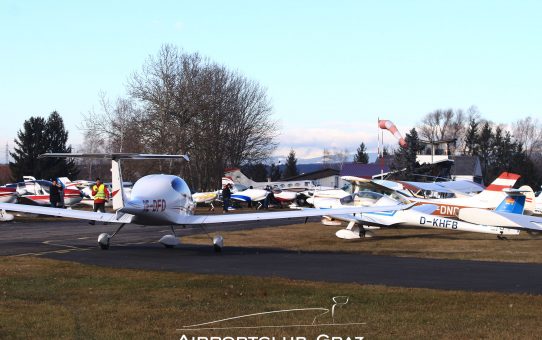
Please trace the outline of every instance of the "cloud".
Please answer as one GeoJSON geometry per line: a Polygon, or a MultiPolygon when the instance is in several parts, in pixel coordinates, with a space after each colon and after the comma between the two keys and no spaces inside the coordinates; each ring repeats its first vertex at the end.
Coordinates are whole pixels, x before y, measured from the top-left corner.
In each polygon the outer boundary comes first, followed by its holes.
{"type": "MultiPolygon", "coordinates": [[[[352,122],[342,121],[328,121],[323,123],[319,123],[320,127],[301,126],[295,127],[290,125],[283,128],[282,132],[278,139],[279,146],[273,155],[280,156],[287,155],[290,149],[294,149],[298,158],[309,158],[321,156],[324,148],[331,150],[329,151],[346,149],[351,152],[355,152],[361,142],[365,143],[368,152],[376,152],[378,145],[378,136],[381,132],[375,123],[352,122]]],[[[397,141],[394,136],[384,130],[384,143],[390,147],[395,148],[397,141]]],[[[408,131],[406,127],[398,126],[399,131],[404,135],[408,131]]]]}

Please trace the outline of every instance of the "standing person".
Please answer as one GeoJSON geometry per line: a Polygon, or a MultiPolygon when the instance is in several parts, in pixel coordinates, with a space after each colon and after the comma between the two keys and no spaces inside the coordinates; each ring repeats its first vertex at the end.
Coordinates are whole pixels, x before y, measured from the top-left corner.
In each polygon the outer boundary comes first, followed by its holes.
{"type": "Polygon", "coordinates": [[[65,206],[64,196],[65,192],[65,188],[66,188],[63,182],[58,178],[56,179],[59,185],[61,186],[60,191],[60,207],[64,208],[65,206]]]}
{"type": "Polygon", "coordinates": [[[50,193],[50,201],[51,207],[58,208],[56,207],[61,207],[61,194],[62,186],[58,183],[56,179],[52,179],[52,186],[51,184],[49,195],[50,193]]]}
{"type": "MultiPolygon", "coordinates": [[[[105,213],[105,204],[109,196],[109,193],[106,186],[102,183],[100,178],[96,178],[96,183],[92,188],[92,195],[94,200],[93,211],[95,212],[99,211],[103,213],[105,213]]],[[[88,223],[92,224],[95,224],[95,221],[91,221],[88,223]]]]}
{"type": "Polygon", "coordinates": [[[230,186],[231,185],[227,184],[223,187],[222,191],[223,207],[223,213],[227,213],[230,203],[231,193],[230,186]]]}

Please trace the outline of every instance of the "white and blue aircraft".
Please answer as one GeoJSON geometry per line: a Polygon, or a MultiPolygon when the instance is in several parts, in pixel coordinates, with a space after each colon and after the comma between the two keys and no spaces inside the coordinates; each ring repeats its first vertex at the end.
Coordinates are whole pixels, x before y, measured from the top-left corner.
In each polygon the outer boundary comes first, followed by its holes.
{"type": "MultiPolygon", "coordinates": [[[[42,157],[56,157],[73,158],[77,157],[110,159],[112,163],[112,192],[114,213],[107,213],[71,210],[4,203],[0,203],[0,209],[11,211],[63,217],[111,223],[120,225],[113,234],[101,233],[98,238],[98,244],[103,249],[108,249],[112,238],[127,224],[131,223],[148,226],[157,225],[170,225],[173,235],[164,235],[159,242],[167,247],[173,247],[181,244],[175,234],[174,226],[196,225],[203,227],[208,224],[229,223],[245,221],[251,221],[321,216],[332,214],[362,214],[368,212],[391,211],[407,209],[411,206],[396,204],[389,206],[365,207],[347,207],[335,209],[309,209],[280,212],[236,214],[212,215],[194,215],[195,205],[189,187],[183,179],[173,175],[158,174],[145,176],[134,183],[129,200],[124,193],[122,183],[121,160],[128,159],[183,159],[188,161],[188,157],[184,155],[166,155],[122,153],[100,154],[78,154],[52,153],[42,155],[42,157]]],[[[223,237],[217,234],[213,239],[213,244],[216,251],[220,251],[223,246],[223,237]]]]}
{"type": "MultiPolygon", "coordinates": [[[[337,231],[336,236],[345,239],[354,239],[373,236],[371,229],[378,229],[382,227],[401,227],[406,226],[464,231],[497,235],[498,239],[504,239],[508,236],[519,235],[522,230],[531,233],[542,233],[542,218],[523,214],[525,209],[526,197],[521,190],[510,189],[506,191],[508,194],[494,210],[490,210],[478,208],[460,208],[457,220],[433,214],[439,207],[435,204],[427,204],[415,206],[409,209],[386,211],[367,212],[363,214],[329,215],[321,222],[325,224],[335,221],[348,222],[348,226],[344,229],[337,231]]],[[[392,205],[395,200],[385,195],[367,191],[361,191],[341,199],[341,207],[347,207],[354,203],[368,199],[372,200],[372,208],[381,205],[392,205]]]]}

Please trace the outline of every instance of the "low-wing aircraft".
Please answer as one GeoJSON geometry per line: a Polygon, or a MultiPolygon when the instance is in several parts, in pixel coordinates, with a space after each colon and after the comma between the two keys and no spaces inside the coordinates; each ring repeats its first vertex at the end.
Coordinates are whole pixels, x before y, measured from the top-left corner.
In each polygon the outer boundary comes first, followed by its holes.
{"type": "Polygon", "coordinates": [[[209,209],[210,211],[214,211],[214,206],[213,202],[217,199],[218,199],[218,192],[214,191],[215,192],[199,192],[192,194],[192,198],[195,204],[200,204],[198,203],[205,204],[209,204],[210,208],[209,209]]]}
{"type": "MultiPolygon", "coordinates": [[[[163,236],[159,242],[167,247],[172,247],[180,244],[175,234],[174,225],[195,225],[203,227],[208,224],[295,218],[327,215],[328,214],[345,214],[400,210],[410,207],[406,205],[401,205],[370,207],[349,207],[337,209],[309,209],[292,211],[261,213],[212,215],[193,215],[195,206],[189,187],[185,181],[177,176],[160,174],[144,176],[135,183],[132,190],[130,200],[123,193],[122,185],[121,160],[128,159],[183,159],[188,161],[188,156],[116,153],[110,154],[75,154],[54,153],[42,155],[44,157],[61,157],[72,158],[77,157],[111,159],[112,163],[113,192],[119,190],[118,194],[113,197],[113,207],[116,213],[107,213],[69,210],[4,203],[0,203],[0,209],[6,210],[105,222],[118,224],[116,231],[111,235],[103,233],[98,236],[98,244],[103,249],[108,249],[112,238],[127,224],[131,223],[149,226],[154,225],[171,226],[172,234],[163,236]]],[[[212,238],[214,249],[219,252],[223,246],[223,238],[219,234],[212,238]]]]}
{"type": "MultiPolygon", "coordinates": [[[[21,182],[8,184],[4,187],[14,189],[18,194],[18,202],[22,204],[49,206],[50,204],[49,191],[52,184],[50,181],[44,180],[37,180],[30,176],[26,176],[25,182],[21,182]]],[[[79,203],[83,198],[80,191],[75,188],[66,188],[63,191],[64,206],[72,206],[79,203]]]]}
{"type": "MultiPolygon", "coordinates": [[[[337,231],[336,236],[345,239],[354,239],[373,236],[369,228],[392,227],[401,227],[405,226],[455,230],[491,234],[495,234],[499,239],[503,239],[510,235],[519,235],[520,231],[534,232],[538,233],[542,232],[542,218],[527,216],[523,215],[526,196],[516,192],[505,198],[495,210],[472,208],[464,208],[459,211],[459,220],[433,215],[438,206],[429,204],[415,206],[401,211],[379,212],[368,212],[361,215],[330,215],[328,219],[348,222],[347,228],[337,231]]],[[[382,194],[370,193],[375,201],[374,206],[390,204],[390,198],[382,194]]],[[[370,192],[360,192],[359,194],[368,195],[370,192]]],[[[354,200],[342,200],[349,203],[354,200]]]]}
{"type": "Polygon", "coordinates": [[[303,180],[285,181],[263,182],[256,182],[252,180],[242,173],[240,169],[237,168],[225,169],[225,178],[230,180],[234,183],[241,184],[247,187],[251,187],[255,189],[264,189],[269,186],[273,189],[279,189],[300,192],[317,188],[317,187],[312,180],[303,180]]]}

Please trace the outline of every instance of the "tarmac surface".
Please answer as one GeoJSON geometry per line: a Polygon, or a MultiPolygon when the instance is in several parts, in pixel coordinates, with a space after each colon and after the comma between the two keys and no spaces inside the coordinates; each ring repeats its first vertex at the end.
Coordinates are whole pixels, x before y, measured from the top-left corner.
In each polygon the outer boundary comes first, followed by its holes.
{"type": "MultiPolygon", "coordinates": [[[[208,246],[183,244],[176,249],[166,249],[156,241],[163,235],[172,233],[168,227],[148,227],[128,225],[112,239],[110,250],[100,250],[97,245],[97,236],[103,232],[112,233],[117,227],[113,225],[90,225],[85,222],[48,218],[47,222],[13,222],[0,224],[0,256],[37,256],[108,267],[214,274],[277,277],[315,281],[338,282],[441,289],[451,290],[490,291],[514,293],[542,294],[542,264],[511,263],[411,258],[335,252],[297,252],[286,250],[243,247],[227,247],[227,237],[223,253],[215,254],[210,240],[208,246]]],[[[297,223],[303,220],[291,220],[285,223],[276,221],[258,224],[250,223],[239,224],[234,227],[207,227],[207,231],[248,229],[297,223]]],[[[176,228],[176,236],[182,236],[204,232],[199,228],[176,228]]]]}

